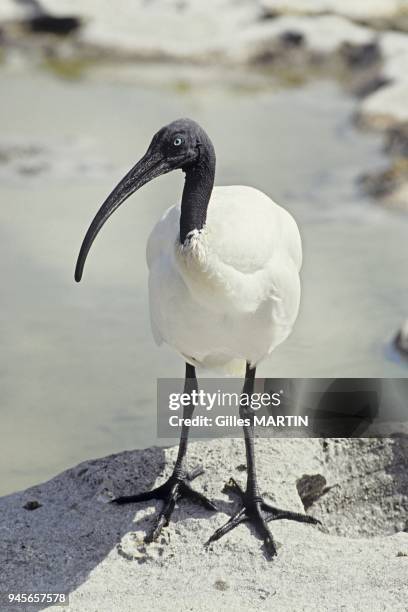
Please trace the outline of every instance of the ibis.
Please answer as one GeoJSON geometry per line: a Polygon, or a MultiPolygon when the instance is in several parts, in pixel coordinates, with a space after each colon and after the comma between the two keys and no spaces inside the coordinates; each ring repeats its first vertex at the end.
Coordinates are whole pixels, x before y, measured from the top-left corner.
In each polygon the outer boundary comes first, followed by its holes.
{"type": "MultiPolygon", "coordinates": [[[[154,178],[179,168],[186,174],[181,202],[170,207],[154,227],[147,244],[147,262],[149,270],[149,297],[152,331],[157,344],[166,343],[178,352],[185,362],[185,393],[198,389],[196,368],[200,367],[230,374],[241,372],[244,377],[243,393],[252,394],[257,365],[290,335],[298,314],[301,290],[299,274],[302,261],[301,237],[296,223],[291,215],[262,192],[250,186],[214,186],[216,157],[213,145],[205,130],[192,119],[179,119],[161,128],[154,136],[145,154],[116,186],[99,209],[84,238],[77,261],[75,279],[80,282],[89,250],[100,229],[116,209],[135,192],[154,178]]],[[[243,427],[247,465],[247,479],[245,491],[233,478],[228,486],[239,496],[240,509],[210,537],[206,544],[214,542],[243,522],[251,523],[262,542],[269,559],[276,554],[276,546],[268,525],[270,520],[285,519],[314,524],[320,522],[311,516],[275,507],[264,500],[260,493],[255,465],[253,420],[250,406],[240,404],[239,413],[248,424],[243,427]]],[[[159,499],[164,502],[145,541],[152,542],[170,521],[176,503],[184,497],[215,512],[216,505],[190,484],[203,470],[198,468],[188,472],[186,461],[189,427],[182,425],[178,454],[172,474],[166,482],[153,490],[114,498],[114,503],[123,504],[159,499]]],[[[194,405],[184,406],[184,416],[187,420],[193,413],[194,405]]]]}

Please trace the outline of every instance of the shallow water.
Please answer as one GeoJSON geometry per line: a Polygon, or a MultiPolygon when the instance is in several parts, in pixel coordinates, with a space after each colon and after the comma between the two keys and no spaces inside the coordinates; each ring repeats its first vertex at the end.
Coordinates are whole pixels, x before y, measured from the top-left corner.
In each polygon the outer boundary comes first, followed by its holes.
{"type": "Polygon", "coordinates": [[[107,193],[142,154],[155,130],[178,116],[191,116],[203,123],[213,138],[218,156],[217,177],[218,184],[253,184],[289,208],[299,222],[304,240],[303,298],[300,318],[292,337],[258,370],[261,376],[374,376],[407,377],[408,366],[388,349],[390,339],[407,313],[408,217],[382,210],[359,194],[354,180],[361,172],[383,163],[380,136],[355,131],[351,121],[355,103],[333,83],[316,82],[297,89],[233,87],[225,80],[216,84],[207,81],[174,86],[170,79],[160,86],[160,69],[149,82],[141,74],[129,80],[92,78],[68,82],[46,73],[4,69],[0,74],[1,145],[18,147],[10,161],[0,155],[0,267],[2,283],[0,379],[1,389],[1,434],[0,493],[7,493],[45,479],[80,460],[161,442],[156,439],[156,378],[184,375],[182,360],[169,349],[156,347],[150,334],[144,254],[146,239],[157,217],[181,195],[182,174],[165,176],[141,190],[109,221],[91,252],[81,285],[74,284],[73,273],[77,252],[88,224],[107,193]],[[27,143],[40,149],[31,153],[24,150],[27,143]]]}

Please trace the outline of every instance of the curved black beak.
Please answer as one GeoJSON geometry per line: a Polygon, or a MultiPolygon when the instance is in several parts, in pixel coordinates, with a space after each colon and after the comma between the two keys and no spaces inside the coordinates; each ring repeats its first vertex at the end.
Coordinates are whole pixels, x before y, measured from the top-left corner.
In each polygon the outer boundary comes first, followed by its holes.
{"type": "Polygon", "coordinates": [[[106,221],[119,206],[136,191],[148,182],[164,173],[169,172],[171,168],[163,157],[159,153],[148,151],[144,157],[137,163],[119,183],[114,189],[102,205],[93,220],[86,234],[81,247],[78,258],[75,271],[75,279],[78,283],[82,279],[83,270],[88,253],[98,233],[106,221]]]}

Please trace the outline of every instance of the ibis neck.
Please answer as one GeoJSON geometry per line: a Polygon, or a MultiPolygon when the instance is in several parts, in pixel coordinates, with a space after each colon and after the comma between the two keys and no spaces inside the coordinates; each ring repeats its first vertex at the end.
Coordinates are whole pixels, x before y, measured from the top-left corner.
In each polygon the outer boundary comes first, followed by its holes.
{"type": "Polygon", "coordinates": [[[185,169],[185,183],[182,196],[180,223],[180,243],[184,244],[189,233],[195,230],[200,231],[205,225],[207,214],[207,210],[211,195],[214,183],[215,171],[215,154],[213,145],[207,136],[200,144],[200,155],[198,161],[192,166],[185,169]]]}

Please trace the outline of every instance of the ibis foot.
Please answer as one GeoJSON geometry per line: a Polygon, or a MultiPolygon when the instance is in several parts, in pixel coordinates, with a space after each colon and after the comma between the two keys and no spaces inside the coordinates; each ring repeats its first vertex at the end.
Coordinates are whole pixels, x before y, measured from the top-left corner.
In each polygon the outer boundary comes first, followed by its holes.
{"type": "Polygon", "coordinates": [[[319,520],[311,516],[305,514],[284,510],[271,505],[263,501],[261,497],[247,494],[233,478],[224,486],[224,491],[237,493],[240,497],[244,506],[212,535],[206,543],[206,546],[218,540],[239,525],[245,522],[250,522],[254,527],[257,534],[263,541],[266,554],[268,558],[274,557],[277,553],[276,545],[269,529],[267,523],[274,520],[286,519],[304,523],[315,524],[322,524],[319,520]]]}
{"type": "Polygon", "coordinates": [[[150,491],[133,495],[117,497],[111,502],[121,505],[129,503],[134,503],[157,499],[163,500],[164,504],[156,519],[155,524],[149,533],[145,536],[145,542],[150,543],[157,539],[164,527],[168,525],[172,514],[178,501],[183,497],[200,504],[209,510],[213,511],[217,510],[216,505],[201,493],[195,490],[190,486],[189,482],[204,472],[203,467],[198,467],[190,472],[174,472],[167,481],[158,487],[150,491]]]}

